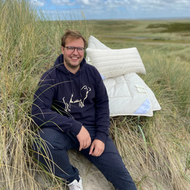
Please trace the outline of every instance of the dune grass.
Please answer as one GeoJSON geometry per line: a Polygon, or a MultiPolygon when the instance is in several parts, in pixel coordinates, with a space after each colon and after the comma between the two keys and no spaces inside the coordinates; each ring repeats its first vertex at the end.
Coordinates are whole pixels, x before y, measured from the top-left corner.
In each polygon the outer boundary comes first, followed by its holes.
{"type": "MultiPolygon", "coordinates": [[[[31,146],[35,139],[35,131],[37,126],[33,125],[30,115],[33,99],[33,95],[36,89],[38,81],[42,73],[53,65],[54,60],[60,53],[60,39],[66,29],[68,28],[80,30],[84,36],[88,39],[89,35],[93,35],[111,48],[118,48],[137,47],[147,71],[147,75],[141,76],[149,87],[153,90],[163,110],[154,113],[153,118],[125,116],[111,118],[111,129],[110,134],[118,148],[139,190],[151,189],[178,190],[186,190],[190,189],[190,100],[189,96],[190,92],[189,84],[190,80],[189,53],[190,45],[182,43],[189,40],[189,33],[184,29],[182,33],[176,32],[172,27],[172,33],[162,32],[163,27],[162,23],[166,27],[167,22],[163,21],[158,21],[156,27],[152,25],[156,21],[52,21],[48,21],[43,13],[38,11],[25,0],[0,0],[0,75],[1,79],[0,92],[0,121],[1,125],[0,132],[0,189],[7,189],[11,190],[22,189],[61,189],[62,182],[52,174],[45,171],[33,160],[31,146]],[[132,39],[128,38],[124,39],[118,37],[125,36],[143,36],[147,39],[132,39]],[[41,176],[40,181],[36,178],[39,174],[41,176]],[[111,37],[108,35],[108,30],[111,37]]],[[[185,24],[188,21],[183,21],[183,29],[185,24]]]]}
{"type": "MultiPolygon", "coordinates": [[[[0,0],[0,74],[1,79],[0,92],[0,121],[1,125],[0,132],[0,171],[0,189],[7,189],[11,190],[22,189],[41,189],[40,185],[35,179],[36,173],[41,171],[31,158],[31,145],[34,140],[34,131],[32,127],[32,122],[30,117],[31,107],[33,100],[33,95],[37,87],[37,84],[42,73],[46,70],[51,67],[55,59],[61,52],[60,43],[61,45],[61,37],[66,29],[73,27],[72,22],[63,25],[59,23],[50,22],[45,20],[45,16],[29,4],[29,1],[23,0],[0,0]]],[[[83,34],[86,35],[85,30],[87,29],[83,25],[83,34]]],[[[75,29],[79,28],[80,23],[77,24],[75,29]]],[[[54,178],[55,182],[58,181],[54,178]]]]}

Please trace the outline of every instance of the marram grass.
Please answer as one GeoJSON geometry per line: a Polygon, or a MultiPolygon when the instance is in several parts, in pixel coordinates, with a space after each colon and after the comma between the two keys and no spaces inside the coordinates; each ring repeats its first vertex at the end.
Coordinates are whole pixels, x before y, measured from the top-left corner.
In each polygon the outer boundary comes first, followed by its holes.
{"type": "MultiPolygon", "coordinates": [[[[63,182],[51,173],[49,173],[33,159],[32,143],[36,141],[36,131],[37,127],[33,123],[30,116],[33,97],[39,78],[43,72],[52,66],[55,59],[60,52],[60,39],[66,28],[81,30],[87,39],[91,33],[89,33],[85,21],[47,21],[45,16],[29,4],[29,1],[21,0],[0,0],[0,75],[1,79],[0,92],[0,121],[1,125],[0,132],[0,189],[16,190],[19,189],[25,190],[50,189],[66,189],[63,182]]],[[[190,106],[189,97],[190,91],[189,87],[190,77],[189,65],[187,52],[177,45],[168,45],[161,48],[161,46],[151,46],[141,43],[134,42],[140,53],[148,74],[142,77],[155,94],[163,110],[154,113],[154,117],[135,117],[129,116],[115,117],[111,118],[111,127],[110,134],[116,145],[139,190],[155,190],[159,189],[168,190],[186,190],[190,189],[190,180],[189,176],[190,164],[190,106]]],[[[117,48],[123,48],[124,44],[111,44],[117,48]]]]}

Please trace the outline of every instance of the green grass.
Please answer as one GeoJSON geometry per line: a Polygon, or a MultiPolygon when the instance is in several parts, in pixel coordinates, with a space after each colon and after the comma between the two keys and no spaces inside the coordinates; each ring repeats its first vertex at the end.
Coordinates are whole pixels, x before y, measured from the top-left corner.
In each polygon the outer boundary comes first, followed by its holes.
{"type": "Polygon", "coordinates": [[[138,43],[141,42],[141,43],[146,42],[152,42],[182,43],[187,43],[190,38],[188,28],[190,24],[189,20],[182,21],[184,20],[174,21],[176,20],[165,20],[161,21],[147,20],[143,21],[135,20],[134,21],[128,20],[108,20],[98,21],[92,20],[94,21],[87,21],[88,26],[91,30],[91,35],[93,35],[99,39],[106,42],[109,41],[119,41],[121,44],[124,39],[125,43],[128,40],[133,41],[138,43]],[[145,39],[134,39],[134,37],[138,37],[143,38],[145,39]],[[130,39],[130,37],[133,37],[133,39],[130,39]]]}
{"type": "Polygon", "coordinates": [[[33,100],[33,95],[36,89],[41,74],[52,66],[56,58],[61,52],[60,39],[66,29],[68,28],[80,30],[87,40],[91,34],[97,38],[110,48],[116,49],[133,47],[137,47],[147,71],[147,75],[140,75],[142,78],[155,94],[163,110],[155,112],[153,117],[142,117],[124,116],[111,118],[111,127],[110,134],[123,158],[125,163],[137,185],[139,190],[148,189],[164,189],[168,190],[181,189],[186,190],[190,189],[190,121],[190,90],[189,86],[190,80],[190,70],[189,63],[190,59],[189,50],[190,33],[188,30],[188,20],[182,21],[130,21],[126,20],[80,21],[48,21],[42,12],[39,14],[26,0],[0,0],[0,75],[1,79],[0,92],[0,121],[1,125],[0,132],[0,189],[7,189],[11,190],[20,189],[57,189],[61,188],[62,184],[58,178],[42,169],[33,159],[31,145],[35,140],[35,131],[37,126],[34,126],[30,117],[31,107],[33,100]],[[36,176],[41,176],[39,181],[36,176]]]}
{"type": "Polygon", "coordinates": [[[170,33],[175,32],[173,33],[180,32],[189,32],[190,28],[190,24],[189,22],[185,23],[178,22],[180,23],[175,22],[174,23],[160,24],[151,24],[146,27],[149,28],[165,28],[160,32],[168,32],[170,33]]]}

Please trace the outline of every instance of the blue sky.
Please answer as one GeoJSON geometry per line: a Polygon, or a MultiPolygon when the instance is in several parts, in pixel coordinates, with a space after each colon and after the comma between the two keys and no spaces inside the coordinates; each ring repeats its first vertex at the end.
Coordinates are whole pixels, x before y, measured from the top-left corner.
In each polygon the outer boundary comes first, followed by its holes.
{"type": "Polygon", "coordinates": [[[34,5],[43,10],[46,14],[52,18],[56,18],[56,15],[58,15],[63,19],[83,19],[81,11],[84,13],[86,20],[95,19],[149,19],[182,18],[190,18],[190,0],[28,0],[34,5]]]}

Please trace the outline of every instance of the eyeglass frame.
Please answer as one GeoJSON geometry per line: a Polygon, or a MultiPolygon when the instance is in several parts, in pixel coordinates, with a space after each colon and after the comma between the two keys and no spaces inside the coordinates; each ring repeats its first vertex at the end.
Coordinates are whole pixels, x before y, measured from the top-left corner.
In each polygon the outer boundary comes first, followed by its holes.
{"type": "Polygon", "coordinates": [[[72,54],[75,50],[76,49],[79,54],[82,53],[84,53],[85,48],[81,47],[68,46],[64,46],[65,49],[66,47],[67,51],[72,51],[67,49],[70,48],[74,48],[72,52],[71,52],[72,54]],[[80,50],[81,48],[81,52],[80,50]]]}

